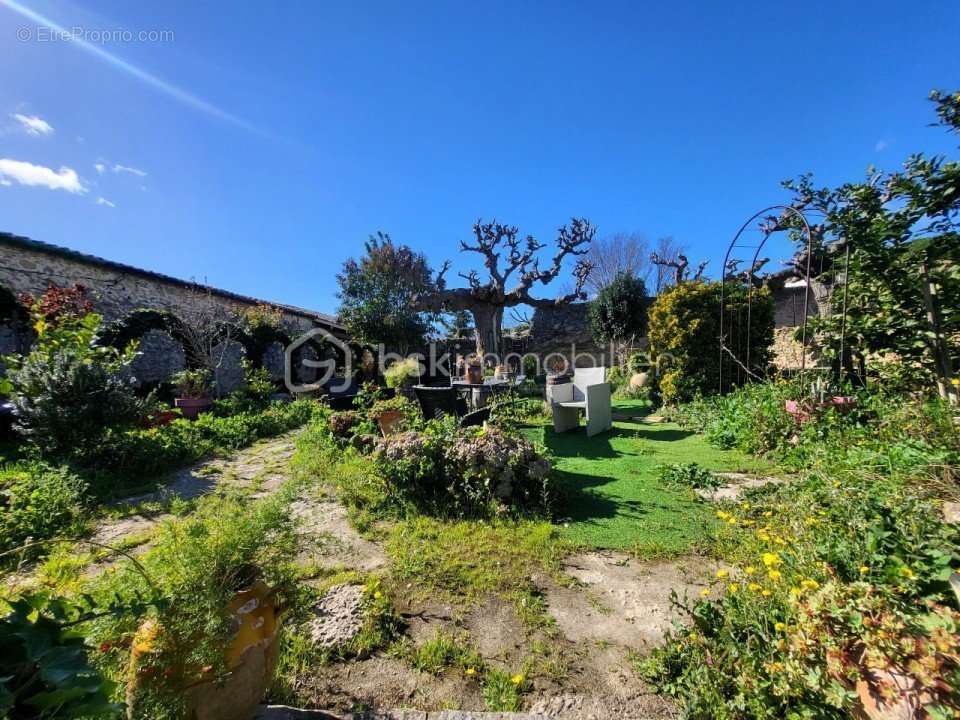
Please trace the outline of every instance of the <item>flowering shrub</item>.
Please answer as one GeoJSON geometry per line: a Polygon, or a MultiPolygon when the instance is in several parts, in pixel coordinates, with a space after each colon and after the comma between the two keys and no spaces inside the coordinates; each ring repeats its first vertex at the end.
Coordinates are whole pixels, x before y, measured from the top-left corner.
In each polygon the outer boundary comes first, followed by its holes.
{"type": "Polygon", "coordinates": [[[378,469],[394,492],[406,500],[444,514],[469,515],[503,512],[506,508],[541,510],[548,508],[551,494],[550,464],[528,441],[495,428],[458,428],[453,421],[431,421],[423,432],[408,432],[382,440],[375,451],[375,459],[378,469]]]}
{"type": "MultiPolygon", "coordinates": [[[[906,694],[932,718],[956,718],[960,670],[956,629],[960,616],[949,580],[960,564],[960,529],[941,520],[940,501],[914,476],[901,475],[896,465],[888,465],[885,475],[853,462],[822,466],[815,461],[806,478],[753,493],[747,501],[717,511],[719,555],[728,563],[717,572],[716,586],[687,607],[694,630],[677,630],[643,668],[661,688],[683,700],[689,717],[748,718],[813,717],[847,717],[872,696],[896,703],[906,694]]],[[[886,435],[875,423],[870,432],[886,435]]]]}

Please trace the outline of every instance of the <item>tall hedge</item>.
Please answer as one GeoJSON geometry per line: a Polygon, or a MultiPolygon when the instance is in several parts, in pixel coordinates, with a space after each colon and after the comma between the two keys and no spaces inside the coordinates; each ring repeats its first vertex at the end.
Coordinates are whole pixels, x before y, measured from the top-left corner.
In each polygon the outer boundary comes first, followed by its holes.
{"type": "MultiPolygon", "coordinates": [[[[661,360],[657,380],[664,403],[686,402],[698,394],[713,394],[719,391],[721,359],[720,332],[720,306],[721,284],[716,282],[688,281],[664,291],[650,307],[648,337],[653,358],[672,356],[661,360]]],[[[736,283],[728,283],[724,308],[725,344],[737,359],[724,352],[723,363],[724,391],[747,381],[748,375],[738,362],[746,365],[748,288],[736,283]]],[[[754,288],[750,305],[750,372],[757,376],[765,376],[772,356],[774,311],[771,293],[767,288],[754,288]]]]}

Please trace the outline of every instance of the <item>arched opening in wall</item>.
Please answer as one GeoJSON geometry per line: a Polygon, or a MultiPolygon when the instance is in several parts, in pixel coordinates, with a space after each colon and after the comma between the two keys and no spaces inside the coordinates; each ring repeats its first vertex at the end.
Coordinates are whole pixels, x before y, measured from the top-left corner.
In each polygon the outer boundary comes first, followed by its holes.
{"type": "Polygon", "coordinates": [[[174,396],[174,389],[170,380],[173,375],[189,366],[183,323],[174,315],[166,311],[149,309],[136,309],[119,320],[104,327],[100,335],[100,343],[123,349],[133,342],[138,342],[138,354],[131,365],[130,372],[137,382],[138,392],[145,394],[154,390],[160,399],[170,401],[174,396]]]}
{"type": "Polygon", "coordinates": [[[7,288],[0,286],[0,356],[13,353],[25,353],[32,341],[32,332],[27,311],[13,292],[7,288]]]}

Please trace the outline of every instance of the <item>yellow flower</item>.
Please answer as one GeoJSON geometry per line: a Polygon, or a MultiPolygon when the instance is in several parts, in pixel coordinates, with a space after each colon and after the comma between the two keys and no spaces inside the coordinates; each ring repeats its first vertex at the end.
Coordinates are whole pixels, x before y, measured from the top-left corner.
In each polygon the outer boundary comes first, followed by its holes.
{"type": "Polygon", "coordinates": [[[782,622],[776,622],[774,626],[775,631],[780,632],[784,631],[786,629],[786,625],[782,622]]]}
{"type": "Polygon", "coordinates": [[[512,676],[511,681],[513,684],[518,685],[523,682],[525,678],[524,675],[520,674],[515,674],[517,675],[512,676]]]}
{"type": "Polygon", "coordinates": [[[960,386],[960,378],[955,378],[951,379],[951,384],[954,386],[960,386]]]}
{"type": "Polygon", "coordinates": [[[690,641],[696,642],[698,639],[698,635],[695,633],[690,633],[688,637],[690,641]]]}
{"type": "Polygon", "coordinates": [[[770,590],[766,589],[762,590],[761,595],[764,597],[768,597],[772,594],[770,590]]]}
{"type": "Polygon", "coordinates": [[[863,575],[868,573],[870,568],[866,565],[862,565],[859,569],[859,574],[863,575]]]}
{"type": "Polygon", "coordinates": [[[744,509],[750,509],[751,505],[749,504],[751,503],[745,502],[741,504],[741,507],[744,509]]]}
{"type": "Polygon", "coordinates": [[[739,585],[735,583],[731,583],[728,587],[729,592],[734,593],[736,593],[739,589],[739,585]]]}
{"type": "Polygon", "coordinates": [[[763,513],[763,517],[768,518],[772,517],[773,513],[773,512],[768,510],[763,513]]]}
{"type": "Polygon", "coordinates": [[[703,588],[700,592],[700,596],[703,597],[708,597],[710,593],[710,589],[708,588],[703,588]]]}
{"type": "Polygon", "coordinates": [[[801,586],[806,589],[811,590],[815,590],[819,588],[819,583],[812,579],[805,579],[801,581],[801,586]]]}
{"type": "Polygon", "coordinates": [[[727,577],[728,577],[729,573],[726,569],[721,569],[716,571],[716,577],[719,579],[723,579],[727,577]]]}
{"type": "Polygon", "coordinates": [[[376,599],[380,599],[382,596],[382,594],[379,590],[374,592],[373,597],[376,599]]]}
{"type": "Polygon", "coordinates": [[[778,581],[781,577],[781,572],[775,569],[771,569],[768,573],[768,578],[772,581],[778,581]]]}
{"type": "Polygon", "coordinates": [[[757,583],[749,583],[748,585],[748,589],[753,592],[757,592],[757,591],[761,590],[762,586],[757,583]]]}
{"type": "Polygon", "coordinates": [[[786,541],[781,537],[777,536],[774,540],[775,543],[782,546],[786,545],[786,541]]]}
{"type": "Polygon", "coordinates": [[[841,484],[840,481],[834,481],[833,486],[835,488],[840,488],[841,484]]]}
{"type": "Polygon", "coordinates": [[[753,566],[747,566],[744,570],[745,574],[749,576],[754,574],[756,570],[757,569],[753,566]]]}
{"type": "Polygon", "coordinates": [[[904,577],[910,579],[914,577],[913,571],[907,566],[903,566],[900,570],[900,574],[904,577]]]}
{"type": "Polygon", "coordinates": [[[472,676],[476,674],[476,668],[474,667],[470,667],[465,670],[465,674],[469,676],[472,676]]]}
{"type": "Polygon", "coordinates": [[[730,517],[727,521],[728,525],[734,526],[738,523],[735,517],[730,517]]]}
{"type": "Polygon", "coordinates": [[[719,519],[724,520],[728,518],[729,514],[722,510],[718,510],[716,513],[716,517],[719,519]]]}
{"type": "Polygon", "coordinates": [[[766,552],[761,555],[761,559],[764,565],[769,568],[778,566],[782,564],[782,559],[775,553],[766,552]]]}

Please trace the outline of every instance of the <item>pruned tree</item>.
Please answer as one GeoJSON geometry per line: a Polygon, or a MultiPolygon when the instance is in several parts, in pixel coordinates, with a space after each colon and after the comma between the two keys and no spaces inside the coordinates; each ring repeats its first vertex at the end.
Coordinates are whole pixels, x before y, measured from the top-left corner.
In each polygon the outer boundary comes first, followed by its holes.
{"type": "Polygon", "coordinates": [[[671,236],[664,236],[657,239],[654,249],[650,256],[650,262],[656,267],[655,276],[655,292],[658,296],[665,289],[675,284],[676,273],[670,264],[679,262],[679,258],[686,249],[671,236]]]}
{"type": "Polygon", "coordinates": [[[465,310],[473,315],[476,331],[476,350],[479,355],[501,355],[504,309],[524,305],[539,308],[554,307],[587,298],[583,288],[591,269],[589,261],[579,257],[573,270],[575,285],[572,291],[554,299],[537,298],[530,293],[536,285],[547,285],[561,273],[564,261],[568,256],[584,256],[596,232],[593,225],[585,218],[573,218],[570,223],[559,229],[550,265],[544,269],[540,267],[538,253],[547,246],[530,235],[521,240],[517,227],[495,222],[473,224],[473,241],[460,241],[460,251],[482,255],[487,277],[484,281],[476,270],[460,274],[468,286],[459,288],[447,288],[444,276],[451,263],[445,263],[437,276],[434,289],[418,297],[417,306],[423,310],[450,312],[465,310]]]}
{"type": "MultiPolygon", "coordinates": [[[[689,266],[689,259],[682,253],[678,252],[674,257],[665,256],[655,252],[650,255],[651,262],[663,271],[658,276],[658,283],[662,283],[660,289],[671,286],[676,286],[690,279],[689,266]],[[666,268],[672,269],[672,277],[667,273],[666,268]]],[[[701,280],[709,261],[703,261],[699,265],[692,278],[694,280],[701,280]]]]}

